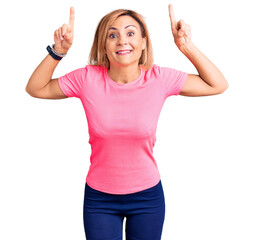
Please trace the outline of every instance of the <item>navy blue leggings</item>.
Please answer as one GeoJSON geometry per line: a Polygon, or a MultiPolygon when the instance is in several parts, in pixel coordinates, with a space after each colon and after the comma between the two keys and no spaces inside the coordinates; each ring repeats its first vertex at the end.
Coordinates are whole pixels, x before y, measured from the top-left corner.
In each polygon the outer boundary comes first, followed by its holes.
{"type": "Polygon", "coordinates": [[[118,194],[111,194],[99,191],[92,188],[86,183],[85,188],[85,193],[83,209],[83,217],[86,240],[122,240],[123,224],[124,219],[126,216],[126,227],[125,232],[126,236],[126,240],[160,240],[162,232],[165,214],[165,202],[163,188],[160,180],[159,183],[153,187],[139,192],[128,194],[116,195],[118,194]]]}

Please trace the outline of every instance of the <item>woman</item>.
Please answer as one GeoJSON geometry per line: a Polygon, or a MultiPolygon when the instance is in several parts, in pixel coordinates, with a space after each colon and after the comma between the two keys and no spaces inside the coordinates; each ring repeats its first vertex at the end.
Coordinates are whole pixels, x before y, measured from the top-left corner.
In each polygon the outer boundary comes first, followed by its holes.
{"type": "Polygon", "coordinates": [[[171,4],[169,7],[169,13],[174,40],[178,48],[194,64],[200,75],[189,74],[167,67],[160,67],[154,64],[150,37],[145,23],[141,15],[131,10],[119,9],[111,12],[104,16],[98,25],[90,55],[89,65],[71,72],[57,79],[51,79],[56,66],[72,45],[74,33],[74,8],[70,8],[70,16],[69,23],[64,25],[55,31],[54,37],[55,45],[47,48],[49,53],[30,77],[26,90],[31,96],[39,98],[56,99],[71,97],[80,98],[87,117],[92,152],[90,158],[91,164],[86,179],[84,202],[84,223],[86,240],[104,239],[118,240],[122,239],[122,228],[123,220],[126,216],[126,240],[157,240],[161,239],[165,213],[165,206],[164,195],[159,173],[156,162],[153,156],[153,149],[156,139],[156,129],[160,111],[166,98],[173,95],[196,96],[203,96],[219,94],[225,91],[229,85],[219,70],[197,49],[191,41],[190,26],[182,20],[176,22],[171,4]]]}

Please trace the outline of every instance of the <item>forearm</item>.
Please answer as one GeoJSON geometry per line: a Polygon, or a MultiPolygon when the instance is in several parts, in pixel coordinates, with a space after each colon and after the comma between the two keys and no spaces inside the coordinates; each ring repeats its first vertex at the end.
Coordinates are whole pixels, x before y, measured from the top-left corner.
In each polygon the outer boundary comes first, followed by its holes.
{"type": "Polygon", "coordinates": [[[38,66],[34,71],[31,76],[28,82],[26,87],[26,91],[29,93],[35,92],[39,90],[48,84],[51,79],[53,74],[56,67],[60,61],[53,58],[48,54],[38,66]]]}
{"type": "Polygon", "coordinates": [[[190,60],[197,70],[199,74],[200,77],[208,84],[212,87],[218,89],[218,90],[225,89],[228,87],[228,83],[224,76],[223,75],[219,70],[202,52],[191,42],[185,46],[180,48],[179,50],[190,60]]]}

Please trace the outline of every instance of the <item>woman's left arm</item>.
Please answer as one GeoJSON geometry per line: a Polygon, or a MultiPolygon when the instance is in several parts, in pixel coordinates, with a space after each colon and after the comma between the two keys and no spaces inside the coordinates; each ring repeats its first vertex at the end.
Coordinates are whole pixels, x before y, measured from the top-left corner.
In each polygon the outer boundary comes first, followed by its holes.
{"type": "Polygon", "coordinates": [[[180,21],[176,22],[173,10],[172,3],[169,6],[169,14],[171,22],[171,27],[175,43],[179,49],[192,63],[198,71],[199,75],[189,74],[181,92],[178,94],[186,96],[205,96],[218,94],[223,93],[227,89],[229,85],[227,81],[223,75],[215,65],[191,42],[191,30],[190,25],[186,24],[182,19],[180,21]]]}

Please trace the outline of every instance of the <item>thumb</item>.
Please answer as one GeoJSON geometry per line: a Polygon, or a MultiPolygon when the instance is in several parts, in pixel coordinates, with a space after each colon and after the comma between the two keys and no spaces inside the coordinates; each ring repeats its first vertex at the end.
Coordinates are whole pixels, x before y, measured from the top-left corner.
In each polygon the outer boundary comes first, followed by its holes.
{"type": "Polygon", "coordinates": [[[72,37],[70,33],[66,33],[64,36],[65,41],[66,40],[70,40],[72,37]]]}
{"type": "Polygon", "coordinates": [[[183,36],[185,32],[183,31],[185,30],[181,29],[178,31],[178,35],[181,36],[183,36]]]}

